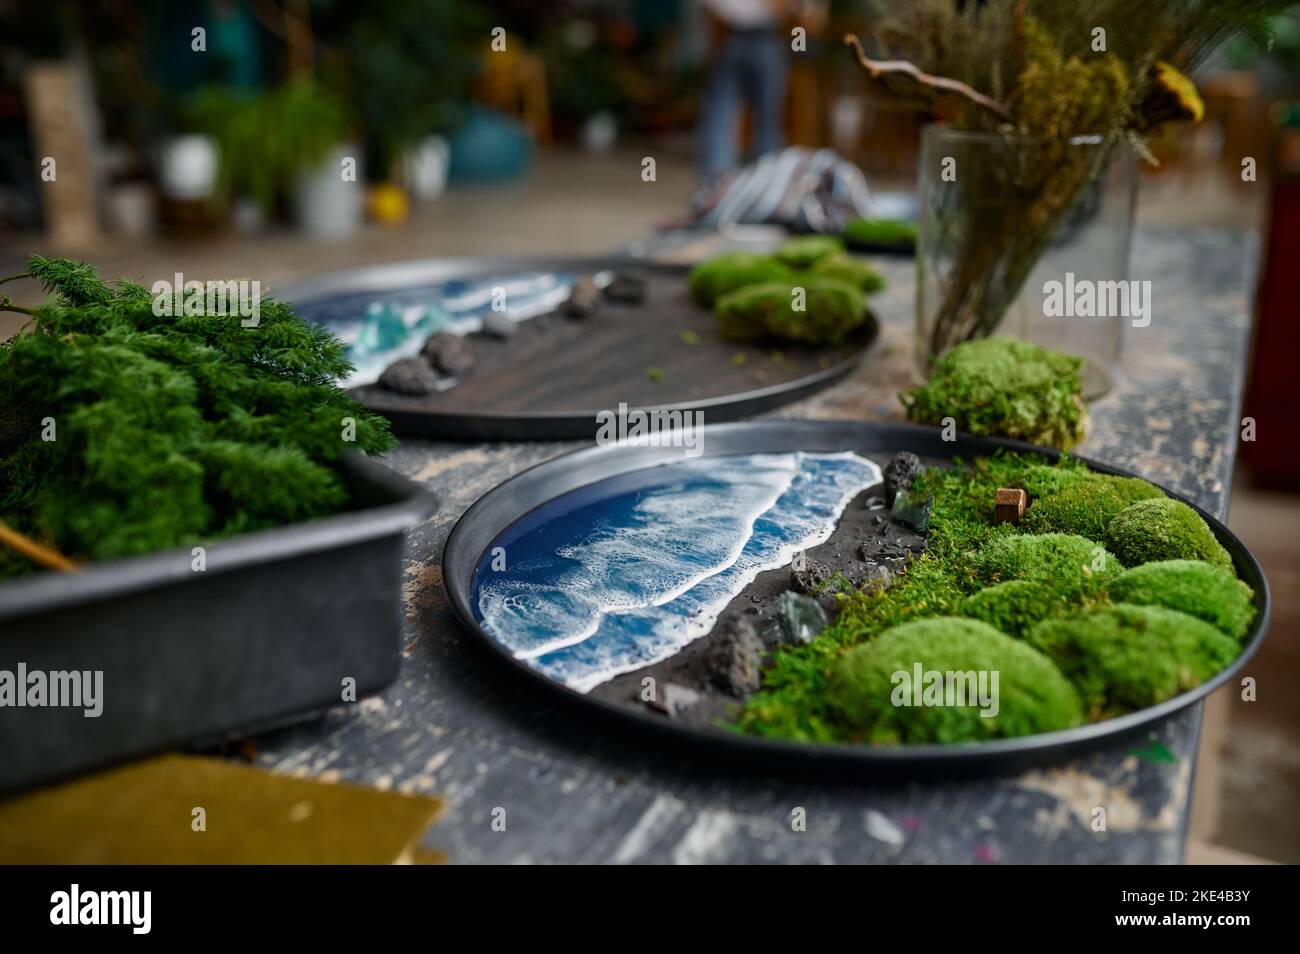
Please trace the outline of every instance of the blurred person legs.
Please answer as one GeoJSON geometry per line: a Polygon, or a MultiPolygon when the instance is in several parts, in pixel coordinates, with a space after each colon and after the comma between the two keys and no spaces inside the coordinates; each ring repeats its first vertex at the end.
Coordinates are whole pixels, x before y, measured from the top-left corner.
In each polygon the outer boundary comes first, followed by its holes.
{"type": "Polygon", "coordinates": [[[727,31],[705,91],[699,122],[700,175],[708,183],[736,167],[738,158],[737,121],[742,105],[749,105],[753,116],[752,159],[781,148],[782,142],[782,111],[786,90],[787,71],[786,48],[773,23],[727,31]]]}

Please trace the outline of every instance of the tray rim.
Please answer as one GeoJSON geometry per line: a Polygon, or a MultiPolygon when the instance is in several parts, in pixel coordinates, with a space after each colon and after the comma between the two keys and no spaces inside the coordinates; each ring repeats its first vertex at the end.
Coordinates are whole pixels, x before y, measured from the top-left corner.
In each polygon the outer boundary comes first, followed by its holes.
{"type": "MultiPolygon", "coordinates": [[[[474,275],[516,270],[590,271],[598,269],[635,269],[685,275],[691,265],[616,254],[583,256],[481,256],[420,259],[332,270],[273,289],[274,296],[293,305],[308,305],[334,294],[393,291],[411,285],[474,275]]],[[[434,437],[449,440],[556,440],[592,438],[598,427],[595,418],[600,409],[564,411],[440,411],[361,403],[388,418],[395,432],[405,436],[434,437]]],[[[879,327],[856,343],[850,356],[819,370],[781,383],[715,397],[650,405],[629,406],[629,410],[655,411],[702,411],[716,421],[729,422],[782,406],[824,389],[853,372],[879,338],[879,327]]]]}
{"type": "MultiPolygon", "coordinates": [[[[667,717],[610,700],[596,698],[562,685],[518,659],[482,629],[469,604],[474,572],[485,549],[466,552],[476,519],[497,500],[507,498],[556,470],[557,474],[630,451],[625,458],[640,463],[603,474],[597,480],[679,459],[674,449],[613,445],[582,448],[536,464],[485,493],[459,518],[445,544],[442,565],[444,587],[457,620],[496,655],[559,698],[611,715],[624,724],[639,726],[663,744],[707,749],[744,759],[765,758],[781,763],[927,772],[982,771],[1054,761],[1150,729],[1200,701],[1233,678],[1252,659],[1266,635],[1271,616],[1271,596],[1266,578],[1256,558],[1226,525],[1189,498],[1149,480],[1168,495],[1189,505],[1203,518],[1234,559],[1236,571],[1256,590],[1258,611],[1247,639],[1233,662],[1204,683],[1153,706],[1104,721],[1046,733],[974,743],[916,745],[888,747],[834,743],[813,743],[743,734],[720,728],[687,726],[667,717]],[[459,569],[467,559],[471,568],[469,580],[462,583],[459,569]]],[[[928,456],[955,458],[987,455],[999,449],[1038,453],[1054,461],[1065,455],[1056,450],[1013,440],[959,433],[955,442],[942,442],[937,428],[895,422],[782,419],[705,426],[705,435],[714,437],[713,448],[722,440],[800,430],[812,435],[854,430],[888,439],[907,438],[930,448],[947,443],[950,448],[928,456]]],[[[1139,474],[1073,453],[1072,457],[1099,473],[1140,478],[1139,474]]],[[[511,524],[574,486],[547,496],[491,533],[485,548],[511,524]]],[[[759,447],[729,453],[762,452],[759,447]]],[[[709,451],[707,441],[703,456],[719,456],[709,451]]]]}

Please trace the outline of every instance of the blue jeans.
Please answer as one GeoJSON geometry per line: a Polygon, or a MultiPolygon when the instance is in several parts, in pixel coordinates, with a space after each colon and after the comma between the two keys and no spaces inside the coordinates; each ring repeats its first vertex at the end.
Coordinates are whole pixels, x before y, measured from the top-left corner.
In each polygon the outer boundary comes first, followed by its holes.
{"type": "Polygon", "coordinates": [[[787,52],[782,36],[772,28],[730,32],[707,83],[701,108],[698,135],[700,151],[699,172],[707,183],[734,168],[737,163],[738,119],[742,105],[747,103],[753,111],[754,158],[782,147],[782,109],[786,88],[787,52]]]}

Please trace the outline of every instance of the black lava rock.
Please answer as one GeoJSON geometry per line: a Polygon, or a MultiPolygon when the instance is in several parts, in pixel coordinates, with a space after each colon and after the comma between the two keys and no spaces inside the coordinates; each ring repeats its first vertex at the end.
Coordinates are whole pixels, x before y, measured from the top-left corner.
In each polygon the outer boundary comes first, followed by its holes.
{"type": "Polygon", "coordinates": [[[565,314],[572,318],[583,319],[590,317],[596,313],[599,309],[601,293],[590,276],[581,276],[574,282],[569,295],[563,307],[565,314]]]}
{"type": "Polygon", "coordinates": [[[710,648],[707,659],[711,681],[720,689],[738,698],[744,698],[760,689],[762,660],[764,649],[763,644],[752,623],[747,618],[737,618],[723,631],[710,648]]]}
{"type": "Polygon", "coordinates": [[[429,337],[420,353],[434,368],[444,374],[458,376],[468,373],[475,367],[475,358],[472,344],[467,338],[447,332],[439,332],[429,337]]]}
{"type": "Polygon", "coordinates": [[[482,318],[482,333],[492,338],[503,340],[510,338],[517,332],[517,324],[500,312],[490,312],[482,318]]]}
{"type": "Polygon", "coordinates": [[[439,377],[423,358],[404,358],[393,362],[384,370],[378,380],[380,386],[397,393],[409,395],[426,395],[436,391],[439,377]]]}
{"type": "Polygon", "coordinates": [[[885,504],[892,505],[898,491],[909,489],[913,480],[924,470],[924,466],[916,455],[910,452],[899,452],[891,460],[884,470],[885,494],[885,504]]]}
{"type": "Polygon", "coordinates": [[[672,683],[665,683],[647,704],[653,709],[670,717],[674,717],[697,703],[701,698],[700,693],[688,687],[672,683]]]}
{"type": "Polygon", "coordinates": [[[830,568],[824,564],[809,557],[806,552],[801,551],[795,555],[790,564],[791,580],[791,586],[796,592],[815,595],[833,575],[830,568]]]}
{"type": "Polygon", "coordinates": [[[615,273],[608,285],[602,290],[608,300],[629,304],[643,304],[647,298],[648,284],[644,277],[628,273],[615,273]]]}

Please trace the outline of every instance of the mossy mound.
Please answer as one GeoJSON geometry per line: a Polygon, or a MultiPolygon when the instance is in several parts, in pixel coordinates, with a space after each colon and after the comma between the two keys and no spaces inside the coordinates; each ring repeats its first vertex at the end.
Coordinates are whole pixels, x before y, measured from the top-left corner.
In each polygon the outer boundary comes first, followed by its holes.
{"type": "Polygon", "coordinates": [[[1007,634],[1021,638],[1039,621],[1059,613],[1063,605],[1051,589],[1039,582],[1017,579],[997,584],[979,591],[963,601],[959,611],[963,616],[982,621],[1007,634]]]}
{"type": "Polygon", "coordinates": [[[917,226],[910,221],[881,219],[869,219],[860,217],[849,220],[846,224],[842,235],[846,241],[856,244],[884,248],[909,249],[915,246],[917,235],[917,226]]]}
{"type": "Polygon", "coordinates": [[[1144,564],[1122,573],[1110,586],[1110,595],[1113,600],[1130,604],[1163,607],[1196,617],[1214,626],[1227,635],[1239,641],[1245,636],[1256,614],[1253,590],[1227,570],[1199,560],[1171,560],[1144,564]]]}
{"type": "Polygon", "coordinates": [[[1025,527],[1034,532],[1063,532],[1100,540],[1105,538],[1110,521],[1131,504],[1141,500],[1163,498],[1163,492],[1145,480],[1091,473],[1086,479],[1070,481],[1059,490],[1034,500],[1025,515],[1025,527]]]}
{"type": "Polygon", "coordinates": [[[1027,642],[1053,659],[1077,689],[1091,719],[1105,718],[1153,705],[1198,685],[1226,667],[1238,654],[1238,643],[1203,620],[1164,607],[1119,604],[1095,609],[1066,620],[1045,620],[1029,631],[1027,642]]]}
{"type": "Polygon", "coordinates": [[[1025,468],[1018,481],[1018,485],[1024,489],[1033,497],[1045,497],[1081,483],[1087,483],[1093,475],[1084,465],[1068,460],[1064,460],[1055,466],[1046,464],[1032,465],[1025,468]]]}
{"type": "Polygon", "coordinates": [[[945,418],[953,417],[959,430],[981,436],[1004,436],[1066,450],[1074,446],[1084,435],[1087,409],[1082,396],[1082,359],[1011,338],[990,338],[966,342],[955,347],[934,362],[930,379],[924,386],[902,392],[900,398],[911,421],[941,427],[945,418]]]}
{"type": "Polygon", "coordinates": [[[711,307],[722,297],[731,292],[747,286],[766,283],[795,280],[796,273],[773,257],[744,252],[729,252],[711,258],[694,266],[687,277],[692,299],[703,306],[711,307]]]}
{"type": "Polygon", "coordinates": [[[745,287],[725,296],[716,303],[715,316],[719,331],[724,338],[737,341],[772,339],[818,345],[837,345],[869,318],[862,292],[850,284],[830,279],[810,278],[797,284],[781,282],[745,287]],[[795,309],[795,288],[803,288],[804,310],[795,309]]]}
{"type": "Polygon", "coordinates": [[[1098,593],[1124,569],[1119,560],[1094,541],[1077,535],[1052,533],[1048,534],[1013,534],[994,538],[970,556],[970,565],[977,578],[991,584],[1009,580],[1025,580],[1042,584],[1059,599],[1069,600],[1098,593]]]}
{"type": "Polygon", "coordinates": [[[1218,541],[1204,520],[1189,506],[1170,497],[1137,502],[1124,509],[1108,525],[1106,539],[1109,547],[1124,564],[1131,567],[1150,562],[1184,559],[1201,560],[1229,571],[1233,569],[1231,558],[1218,541]]]}
{"type": "Polygon", "coordinates": [[[836,236],[810,235],[789,240],[775,250],[773,257],[784,265],[794,269],[808,269],[825,258],[843,252],[843,244],[836,236]]]}
{"type": "Polygon", "coordinates": [[[809,270],[810,274],[820,277],[840,280],[852,285],[869,295],[884,289],[885,280],[865,259],[843,253],[837,253],[823,258],[815,263],[809,270]]]}
{"type": "MultiPolygon", "coordinates": [[[[828,680],[828,697],[832,713],[854,732],[877,744],[955,743],[1018,736],[1067,728],[1082,722],[1082,709],[1077,693],[1053,663],[1038,651],[980,621],[940,616],[895,627],[844,654],[835,662],[828,680]],[[986,698],[996,699],[996,714],[983,715],[975,682],[965,681],[967,705],[947,705],[959,699],[943,696],[941,705],[911,704],[925,701],[924,686],[913,685],[918,662],[924,672],[985,675],[986,698]],[[992,679],[996,672],[996,692],[992,679]]],[[[992,713],[993,704],[983,710],[992,713]]]]}

